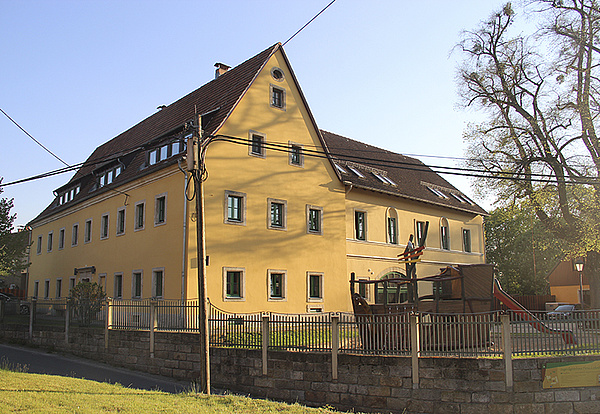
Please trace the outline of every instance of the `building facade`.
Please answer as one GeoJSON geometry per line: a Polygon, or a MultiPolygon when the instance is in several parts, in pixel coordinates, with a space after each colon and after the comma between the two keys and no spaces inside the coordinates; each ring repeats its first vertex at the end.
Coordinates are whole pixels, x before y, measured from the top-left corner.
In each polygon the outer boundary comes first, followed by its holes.
{"type": "Polygon", "coordinates": [[[56,200],[31,222],[33,244],[30,257],[29,295],[44,298],[64,298],[76,283],[86,280],[100,283],[111,298],[197,299],[196,199],[198,195],[186,165],[190,123],[197,123],[204,145],[205,172],[202,197],[205,208],[206,267],[208,296],[212,304],[229,311],[312,312],[350,310],[349,274],[354,271],[359,278],[380,278],[403,273],[396,256],[405,249],[409,235],[419,232],[429,223],[427,243],[419,273],[427,277],[447,263],[484,263],[482,218],[486,213],[446,181],[418,161],[318,129],[283,49],[278,43],[232,69],[218,63],[215,79],[166,107],[96,149],[70,181],[55,191],[56,200]]]}

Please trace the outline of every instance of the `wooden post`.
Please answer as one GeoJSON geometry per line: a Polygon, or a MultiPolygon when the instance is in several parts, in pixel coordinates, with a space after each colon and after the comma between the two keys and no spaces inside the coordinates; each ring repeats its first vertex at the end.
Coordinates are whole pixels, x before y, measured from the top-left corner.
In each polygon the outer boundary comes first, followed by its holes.
{"type": "Polygon", "coordinates": [[[331,315],[331,331],[332,353],[332,379],[337,381],[338,377],[338,363],[339,341],[339,324],[340,314],[336,312],[331,315]]]}
{"type": "Polygon", "coordinates": [[[157,308],[157,302],[153,300],[150,303],[150,325],[149,329],[150,333],[150,357],[154,359],[155,341],[155,330],[157,326],[156,314],[157,308]]]}
{"type": "Polygon", "coordinates": [[[109,331],[112,325],[112,299],[108,298],[106,302],[106,311],[105,332],[105,349],[108,349],[109,343],[109,331]]]}
{"type": "Polygon", "coordinates": [[[261,328],[262,334],[262,374],[266,376],[267,374],[267,354],[269,343],[269,325],[270,313],[263,313],[262,316],[262,330],[261,328]]]}
{"type": "Polygon", "coordinates": [[[33,337],[33,328],[37,306],[37,298],[32,298],[30,311],[29,330],[29,336],[31,340],[33,337]]]}
{"type": "Polygon", "coordinates": [[[505,379],[507,387],[512,388],[513,386],[513,377],[512,354],[512,345],[510,320],[510,316],[507,314],[501,315],[503,351],[505,367],[505,379]]]}
{"type": "Polygon", "coordinates": [[[69,337],[70,317],[70,304],[68,299],[66,300],[65,309],[65,341],[68,345],[69,341],[69,337]]]}
{"type": "Polygon", "coordinates": [[[419,316],[415,314],[410,314],[410,330],[411,348],[412,370],[412,375],[413,389],[417,389],[419,385],[419,361],[420,353],[419,320],[419,316]]]}

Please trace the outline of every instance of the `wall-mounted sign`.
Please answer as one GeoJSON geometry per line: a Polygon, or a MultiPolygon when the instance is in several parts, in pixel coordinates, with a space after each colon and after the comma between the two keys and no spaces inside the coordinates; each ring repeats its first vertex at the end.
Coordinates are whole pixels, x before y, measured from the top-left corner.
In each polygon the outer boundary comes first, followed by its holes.
{"type": "Polygon", "coordinates": [[[600,361],[584,361],[580,362],[547,363],[543,373],[544,377],[543,384],[543,389],[556,388],[587,387],[600,385],[600,361]]]}

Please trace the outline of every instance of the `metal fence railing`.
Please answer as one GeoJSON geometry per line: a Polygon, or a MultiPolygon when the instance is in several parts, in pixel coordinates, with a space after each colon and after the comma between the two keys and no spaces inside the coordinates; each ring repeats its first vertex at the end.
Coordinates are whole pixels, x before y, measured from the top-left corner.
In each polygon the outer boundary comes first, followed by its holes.
{"type": "MultiPolygon", "coordinates": [[[[407,313],[383,315],[356,315],[344,312],[298,314],[262,313],[229,313],[211,305],[209,309],[210,346],[297,351],[332,352],[377,355],[413,355],[416,348],[420,356],[499,357],[508,351],[514,357],[546,355],[579,355],[600,353],[600,310],[578,311],[553,316],[547,313],[524,314],[508,311],[510,322],[502,323],[500,312],[449,315],[421,313],[407,313]]],[[[153,332],[174,332],[199,333],[198,301],[160,300],[109,300],[85,320],[81,311],[64,300],[39,300],[30,301],[32,315],[6,316],[22,323],[30,322],[30,332],[33,324],[42,323],[64,325],[83,324],[105,327],[108,336],[108,330],[144,330],[153,332]]]]}

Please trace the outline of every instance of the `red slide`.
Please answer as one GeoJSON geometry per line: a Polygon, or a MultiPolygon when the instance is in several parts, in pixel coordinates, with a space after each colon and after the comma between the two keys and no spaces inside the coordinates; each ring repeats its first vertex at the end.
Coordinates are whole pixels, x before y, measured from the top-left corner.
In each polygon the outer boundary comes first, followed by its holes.
{"type": "Polygon", "coordinates": [[[502,289],[498,280],[494,277],[494,284],[493,293],[496,298],[510,309],[516,312],[522,320],[527,321],[532,327],[541,332],[546,333],[560,334],[565,344],[572,345],[577,345],[577,339],[571,330],[563,330],[551,328],[541,321],[534,315],[503,290],[502,289]]]}

